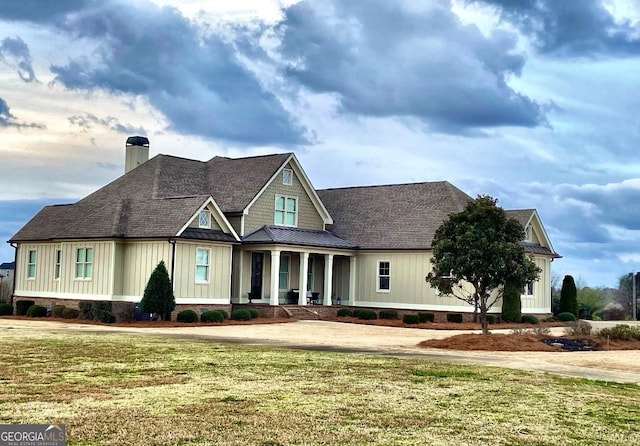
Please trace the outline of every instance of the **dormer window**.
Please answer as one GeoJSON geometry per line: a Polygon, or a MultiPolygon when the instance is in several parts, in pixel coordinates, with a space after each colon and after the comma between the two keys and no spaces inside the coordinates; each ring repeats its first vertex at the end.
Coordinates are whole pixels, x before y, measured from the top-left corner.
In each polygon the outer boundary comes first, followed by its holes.
{"type": "Polygon", "coordinates": [[[207,210],[202,210],[199,215],[199,227],[201,228],[205,228],[210,229],[211,227],[211,215],[209,211],[207,210]]]}
{"type": "Polygon", "coordinates": [[[293,175],[293,173],[291,169],[283,169],[282,180],[283,178],[283,185],[292,185],[293,175]]]}
{"type": "Polygon", "coordinates": [[[527,226],[525,230],[525,241],[529,241],[527,242],[533,241],[532,236],[532,230],[531,226],[527,226]]]}
{"type": "Polygon", "coordinates": [[[297,226],[297,197],[293,197],[281,195],[275,195],[275,201],[274,224],[288,226],[297,226]]]}

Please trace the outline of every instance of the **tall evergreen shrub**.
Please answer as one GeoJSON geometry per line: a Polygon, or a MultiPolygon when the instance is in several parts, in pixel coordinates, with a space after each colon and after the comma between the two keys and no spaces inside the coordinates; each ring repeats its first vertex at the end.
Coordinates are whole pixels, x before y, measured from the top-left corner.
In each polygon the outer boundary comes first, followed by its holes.
{"type": "Polygon", "coordinates": [[[502,311],[502,321],[507,322],[514,322],[519,323],[522,317],[521,310],[521,288],[517,283],[506,283],[503,294],[502,311]]]}
{"type": "Polygon", "coordinates": [[[176,308],[175,299],[171,282],[168,272],[165,265],[164,260],[160,262],[152,273],[145,289],[143,297],[141,301],[141,308],[144,312],[151,313],[158,313],[162,319],[170,319],[170,313],[176,308]]]}
{"type": "Polygon", "coordinates": [[[569,312],[578,318],[578,309],[577,290],[574,279],[571,275],[566,275],[563,280],[559,308],[559,313],[569,312]]]}

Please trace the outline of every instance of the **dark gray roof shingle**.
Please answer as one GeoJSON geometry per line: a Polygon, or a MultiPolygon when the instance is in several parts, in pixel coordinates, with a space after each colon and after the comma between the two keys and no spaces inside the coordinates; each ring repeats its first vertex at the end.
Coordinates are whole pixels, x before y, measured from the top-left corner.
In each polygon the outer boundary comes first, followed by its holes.
{"type": "Polygon", "coordinates": [[[328,231],[298,228],[285,227],[272,225],[266,225],[242,238],[243,243],[273,243],[308,246],[347,249],[355,249],[356,245],[341,239],[328,231]]]}

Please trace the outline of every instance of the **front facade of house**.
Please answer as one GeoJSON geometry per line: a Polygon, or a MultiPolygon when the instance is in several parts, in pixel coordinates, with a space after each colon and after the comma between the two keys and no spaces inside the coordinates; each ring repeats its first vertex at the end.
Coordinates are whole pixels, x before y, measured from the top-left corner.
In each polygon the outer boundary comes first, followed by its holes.
{"type": "MultiPolygon", "coordinates": [[[[139,302],[151,272],[160,261],[164,261],[171,276],[177,305],[204,307],[247,303],[270,305],[346,305],[379,308],[467,312],[473,310],[456,298],[440,295],[424,281],[431,268],[430,244],[435,230],[450,213],[461,211],[471,198],[447,182],[315,190],[293,153],[234,159],[217,157],[205,162],[160,155],[148,160],[148,139],[134,136],[128,140],[126,174],[74,204],[45,207],[9,241],[16,246],[15,299],[32,298],[47,304],[95,300],[139,302]]],[[[535,210],[507,211],[527,229],[525,248],[541,269],[541,278],[523,289],[523,312],[543,314],[551,312],[550,263],[556,256],[535,210]]]]}

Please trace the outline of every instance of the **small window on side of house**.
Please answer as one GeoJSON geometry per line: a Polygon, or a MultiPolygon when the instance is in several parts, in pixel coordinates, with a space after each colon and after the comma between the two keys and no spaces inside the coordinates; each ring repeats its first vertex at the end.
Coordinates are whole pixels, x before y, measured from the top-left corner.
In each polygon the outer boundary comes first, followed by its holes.
{"type": "Polygon", "coordinates": [[[293,177],[293,171],[290,169],[283,169],[282,180],[283,178],[283,185],[287,185],[290,186],[292,185],[293,177]]]}
{"type": "Polygon", "coordinates": [[[526,296],[530,297],[534,295],[534,283],[533,281],[529,281],[524,285],[523,294],[525,296],[526,296]]]}
{"type": "Polygon", "coordinates": [[[36,268],[37,254],[36,250],[29,250],[28,253],[27,275],[27,278],[31,279],[35,278],[36,274],[36,268]]]}
{"type": "Polygon", "coordinates": [[[390,261],[378,261],[377,282],[377,292],[386,292],[390,291],[390,261]]]}
{"type": "Polygon", "coordinates": [[[209,211],[207,210],[202,210],[199,215],[199,228],[205,228],[210,229],[211,227],[211,215],[209,211]]]}
{"type": "Polygon", "coordinates": [[[76,279],[92,279],[93,261],[93,248],[77,248],[76,253],[76,279]]]}
{"type": "Polygon", "coordinates": [[[195,279],[196,283],[208,283],[209,281],[210,254],[210,249],[206,248],[196,248],[196,275],[195,279]]]}
{"type": "Polygon", "coordinates": [[[54,275],[54,279],[58,280],[59,278],[60,280],[61,268],[61,258],[62,252],[59,248],[55,253],[55,260],[54,275]]]}

